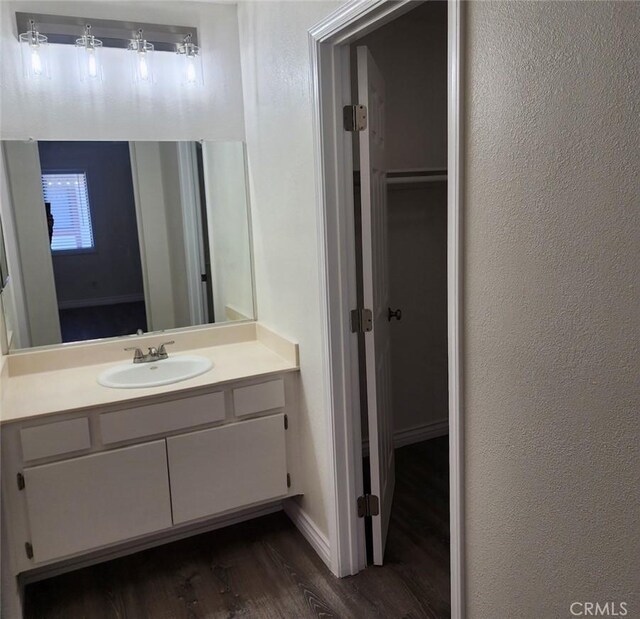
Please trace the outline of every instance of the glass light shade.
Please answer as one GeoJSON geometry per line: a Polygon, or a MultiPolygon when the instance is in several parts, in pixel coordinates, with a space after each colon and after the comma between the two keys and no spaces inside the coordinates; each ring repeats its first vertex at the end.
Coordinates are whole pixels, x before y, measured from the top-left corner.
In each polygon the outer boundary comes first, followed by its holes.
{"type": "Polygon", "coordinates": [[[153,61],[154,53],[154,46],[141,38],[138,38],[130,41],[128,48],[128,53],[131,72],[133,81],[142,84],[154,82],[153,61]]]}
{"type": "Polygon", "coordinates": [[[49,67],[48,41],[46,36],[40,34],[34,30],[19,35],[23,70],[25,78],[38,80],[50,78],[49,67]]]}
{"type": "Polygon", "coordinates": [[[76,50],[78,67],[80,80],[84,82],[99,82],[103,80],[102,61],[102,41],[101,41],[88,33],[76,40],[76,50]]]}
{"type": "Polygon", "coordinates": [[[203,77],[202,58],[199,47],[193,44],[189,41],[185,41],[182,45],[178,46],[178,51],[179,69],[181,77],[181,85],[189,87],[201,86],[203,83],[203,77]]]}

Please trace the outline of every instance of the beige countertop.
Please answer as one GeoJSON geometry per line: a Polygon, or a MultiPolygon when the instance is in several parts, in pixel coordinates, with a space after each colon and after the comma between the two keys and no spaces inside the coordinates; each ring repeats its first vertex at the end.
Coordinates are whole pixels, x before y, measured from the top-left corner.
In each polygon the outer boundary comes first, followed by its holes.
{"type": "MultiPolygon", "coordinates": [[[[201,391],[227,382],[298,370],[297,345],[290,342],[256,324],[254,339],[232,343],[217,344],[198,348],[184,348],[190,341],[178,342],[179,334],[175,335],[178,351],[169,355],[191,354],[200,355],[213,361],[213,368],[205,373],[190,379],[167,385],[149,388],[119,389],[104,387],[97,382],[98,375],[107,369],[130,361],[131,353],[122,353],[122,358],[115,362],[70,365],[68,360],[61,360],[58,368],[54,358],[45,364],[27,359],[16,360],[14,372],[11,367],[12,357],[5,358],[1,385],[0,404],[0,423],[22,421],[39,416],[95,407],[104,407],[121,403],[159,400],[167,399],[167,393],[186,397],[191,390],[201,391]],[[29,372],[27,368],[33,366],[40,371],[29,372]]],[[[96,344],[95,354],[100,360],[99,349],[100,344],[96,344]]]]}

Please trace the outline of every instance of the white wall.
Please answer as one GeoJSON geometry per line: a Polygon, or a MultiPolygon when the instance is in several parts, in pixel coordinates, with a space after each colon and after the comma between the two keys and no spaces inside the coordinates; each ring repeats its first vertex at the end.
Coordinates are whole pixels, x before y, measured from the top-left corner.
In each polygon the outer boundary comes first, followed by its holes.
{"type": "Polygon", "coordinates": [[[640,611],[639,589],[640,417],[640,301],[638,273],[640,258],[640,143],[638,96],[640,88],[640,3],[633,2],[474,2],[467,4],[464,309],[466,542],[469,618],[516,617],[523,619],[570,616],[571,601],[627,601],[631,618],[640,611]]]}
{"type": "Polygon", "coordinates": [[[219,143],[209,142],[203,144],[203,160],[207,213],[208,238],[209,242],[215,321],[219,322],[239,317],[254,318],[252,272],[244,145],[240,143],[219,143]]]}
{"type": "MultiPolygon", "coordinates": [[[[2,291],[2,304],[4,311],[5,325],[9,338],[8,347],[12,344],[16,347],[27,346],[30,339],[28,320],[24,290],[20,268],[19,250],[16,242],[15,225],[11,196],[10,194],[4,149],[0,147],[0,208],[7,260],[7,270],[10,278],[2,291]]],[[[3,355],[8,351],[2,350],[3,355]]]]}
{"type": "Polygon", "coordinates": [[[307,30],[339,5],[327,2],[243,2],[238,5],[248,156],[250,173],[257,301],[259,318],[266,326],[299,343],[302,385],[300,406],[302,467],[298,474],[302,476],[305,494],[300,503],[322,532],[328,533],[327,506],[333,483],[327,476],[327,443],[328,421],[323,382],[319,284],[320,280],[317,235],[309,50],[307,30]]]}
{"type": "MultiPolygon", "coordinates": [[[[356,67],[356,47],[363,44],[368,47],[384,77],[386,88],[386,146],[387,168],[391,170],[425,168],[447,169],[447,5],[446,1],[431,0],[416,7],[406,14],[365,36],[351,45],[351,66],[356,67]]],[[[352,69],[352,91],[357,95],[357,73],[352,69]]],[[[354,167],[359,168],[357,157],[354,167]]]]}
{"type": "Polygon", "coordinates": [[[141,253],[148,331],[175,328],[176,318],[171,261],[171,253],[169,249],[169,235],[163,178],[164,169],[160,142],[130,142],[130,151],[137,217],[138,235],[141,253]]]}
{"type": "Polygon", "coordinates": [[[2,84],[0,99],[0,135],[5,139],[22,139],[26,138],[68,140],[78,139],[153,140],[244,139],[244,126],[236,9],[235,5],[200,2],[92,2],[60,2],[43,0],[39,2],[0,2],[0,80],[2,84]],[[75,50],[70,45],[50,45],[53,78],[45,83],[25,80],[21,72],[20,50],[15,31],[14,11],[20,11],[196,26],[203,51],[205,87],[184,92],[173,70],[174,54],[156,53],[158,82],[150,88],[139,88],[130,82],[124,50],[104,49],[105,82],[90,86],[77,80],[75,50]]]}
{"type": "Polygon", "coordinates": [[[443,182],[401,187],[391,186],[388,197],[388,223],[390,302],[393,309],[401,308],[402,321],[391,320],[392,379],[395,433],[420,430],[437,424],[440,432],[445,428],[448,416],[447,313],[447,184],[443,182]]]}
{"type": "Polygon", "coordinates": [[[11,216],[15,226],[15,236],[7,237],[7,245],[15,247],[19,262],[10,265],[15,277],[21,277],[24,288],[24,308],[15,308],[26,312],[28,319],[29,345],[34,346],[55,344],[61,342],[60,326],[52,260],[42,191],[40,165],[37,143],[15,142],[3,142],[10,199],[11,216]]]}
{"type": "Polygon", "coordinates": [[[182,327],[191,326],[187,286],[187,278],[184,233],[183,210],[178,162],[178,142],[161,142],[159,145],[162,170],[162,185],[164,193],[164,203],[166,211],[167,238],[171,269],[170,274],[174,313],[174,327],[182,327]]]}

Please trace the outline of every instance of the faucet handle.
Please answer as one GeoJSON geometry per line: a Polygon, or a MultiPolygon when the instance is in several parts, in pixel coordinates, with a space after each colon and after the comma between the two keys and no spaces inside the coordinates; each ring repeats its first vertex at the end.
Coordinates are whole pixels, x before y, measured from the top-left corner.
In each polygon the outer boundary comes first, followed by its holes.
{"type": "Polygon", "coordinates": [[[142,350],[140,348],[136,347],[127,347],[123,349],[126,351],[130,351],[135,350],[133,362],[137,363],[141,362],[144,358],[144,354],[142,350]]]}
{"type": "Polygon", "coordinates": [[[160,345],[158,349],[158,354],[162,356],[163,355],[168,356],[168,355],[165,349],[165,346],[175,344],[175,341],[169,341],[160,345]]]}

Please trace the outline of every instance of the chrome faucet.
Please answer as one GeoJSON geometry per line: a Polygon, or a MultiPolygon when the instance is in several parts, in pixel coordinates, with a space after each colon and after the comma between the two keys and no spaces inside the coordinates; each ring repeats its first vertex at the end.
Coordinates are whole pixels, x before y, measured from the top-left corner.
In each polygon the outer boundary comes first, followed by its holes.
{"type": "Polygon", "coordinates": [[[136,347],[128,347],[123,349],[126,351],[135,351],[133,361],[134,364],[152,362],[169,358],[165,346],[176,343],[173,341],[169,341],[160,345],[160,348],[152,347],[148,347],[148,353],[144,354],[140,348],[136,347]]]}

